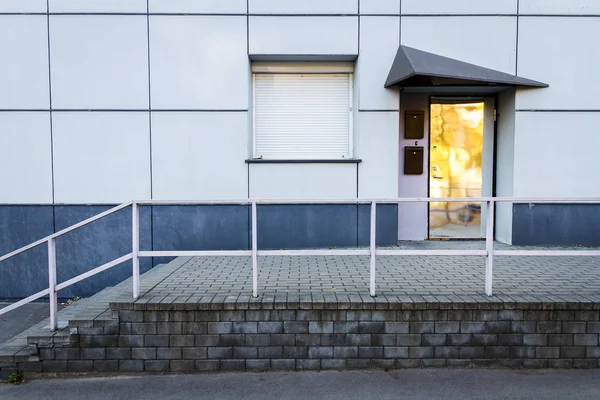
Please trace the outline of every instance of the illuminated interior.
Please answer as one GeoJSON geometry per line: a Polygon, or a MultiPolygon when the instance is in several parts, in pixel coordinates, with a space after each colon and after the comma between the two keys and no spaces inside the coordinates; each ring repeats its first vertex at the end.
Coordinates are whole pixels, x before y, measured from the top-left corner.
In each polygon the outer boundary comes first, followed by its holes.
{"type": "MultiPolygon", "coordinates": [[[[432,104],[430,118],[430,156],[429,167],[430,197],[442,197],[467,198],[482,197],[482,163],[484,120],[484,102],[464,104],[432,104]]],[[[429,215],[429,238],[481,238],[480,203],[471,203],[467,200],[463,202],[439,202],[431,203],[429,215]]]]}

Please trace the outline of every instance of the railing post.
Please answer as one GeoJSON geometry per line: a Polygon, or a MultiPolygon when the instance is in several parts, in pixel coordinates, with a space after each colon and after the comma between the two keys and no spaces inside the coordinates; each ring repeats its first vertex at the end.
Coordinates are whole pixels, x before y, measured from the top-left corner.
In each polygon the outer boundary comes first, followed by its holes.
{"type": "Polygon", "coordinates": [[[370,225],[370,297],[376,297],[375,286],[376,264],[376,202],[371,202],[370,225]]]}
{"type": "Polygon", "coordinates": [[[140,280],[139,255],[139,207],[137,203],[133,201],[132,206],[132,255],[133,277],[133,296],[134,300],[138,298],[140,293],[140,280]]]}
{"type": "Polygon", "coordinates": [[[57,281],[56,272],[56,251],[55,238],[48,239],[48,266],[49,288],[49,296],[50,318],[50,330],[55,331],[58,327],[58,323],[56,314],[57,312],[57,296],[56,285],[57,281]]]}
{"type": "Polygon", "coordinates": [[[493,279],[493,259],[494,237],[494,207],[495,203],[494,200],[488,200],[487,203],[486,230],[486,263],[485,286],[485,292],[487,296],[492,296],[493,279]]]}
{"type": "Polygon", "coordinates": [[[257,204],[254,200],[251,205],[251,220],[252,242],[252,279],[253,285],[252,292],[254,298],[258,297],[258,271],[257,248],[257,204]]]}

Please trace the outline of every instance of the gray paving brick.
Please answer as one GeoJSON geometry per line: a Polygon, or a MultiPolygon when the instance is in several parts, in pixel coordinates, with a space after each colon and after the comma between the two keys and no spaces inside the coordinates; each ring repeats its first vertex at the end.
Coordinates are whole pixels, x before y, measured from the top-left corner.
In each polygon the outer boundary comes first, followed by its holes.
{"type": "MultiPolygon", "coordinates": [[[[159,359],[169,360],[172,359],[181,359],[182,357],[182,348],[172,347],[168,347],[170,348],[157,348],[156,351],[156,358],[159,359]]],[[[209,350],[210,352],[210,347],[209,350]]]]}
{"type": "Polygon", "coordinates": [[[598,346],[599,344],[598,338],[598,334],[574,334],[573,337],[575,346],[598,346]]]}
{"type": "Polygon", "coordinates": [[[268,334],[258,334],[254,335],[250,334],[251,335],[245,335],[245,345],[248,346],[270,346],[270,335],[268,334]]]}
{"type": "Polygon", "coordinates": [[[232,347],[211,347],[207,348],[207,357],[210,359],[230,359],[232,356],[233,352],[232,347]]]}
{"type": "Polygon", "coordinates": [[[566,334],[569,333],[586,333],[586,322],[563,322],[562,325],[562,330],[561,332],[566,334]]]}
{"type": "Polygon", "coordinates": [[[132,348],[131,353],[131,358],[137,360],[147,360],[156,359],[157,357],[157,352],[156,348],[132,348]]]}
{"type": "Polygon", "coordinates": [[[333,330],[334,323],[331,321],[310,321],[309,324],[309,333],[312,334],[322,334],[333,333],[334,329],[333,330]]]}
{"type": "Polygon", "coordinates": [[[274,334],[283,333],[283,322],[281,321],[274,321],[276,322],[270,321],[272,322],[258,322],[258,333],[269,334],[274,334]]]}
{"type": "Polygon", "coordinates": [[[257,358],[266,359],[273,359],[282,358],[283,356],[283,347],[279,346],[271,346],[267,347],[258,347],[258,354],[257,358]]]}
{"type": "Polygon", "coordinates": [[[294,359],[273,359],[275,360],[271,360],[271,370],[276,371],[291,371],[295,370],[296,360],[294,359]]]}
{"type": "Polygon", "coordinates": [[[195,363],[195,370],[204,372],[211,371],[215,371],[219,369],[220,365],[220,361],[216,360],[196,360],[195,363]]]}
{"type": "Polygon", "coordinates": [[[321,360],[317,359],[299,359],[297,360],[296,361],[296,370],[300,371],[311,370],[320,370],[321,360]]]}
{"type": "Polygon", "coordinates": [[[169,360],[145,360],[144,363],[144,370],[147,372],[165,372],[169,371],[170,365],[169,360]]]}
{"type": "Polygon", "coordinates": [[[194,342],[196,347],[209,346],[218,346],[219,342],[219,335],[195,335],[195,340],[194,342]]]}
{"type": "Polygon", "coordinates": [[[385,347],[384,350],[384,358],[408,358],[408,347],[385,347]]]}
{"type": "Polygon", "coordinates": [[[172,347],[191,347],[195,346],[195,336],[193,335],[171,335],[169,339],[169,346],[172,347]]]}
{"type": "Polygon", "coordinates": [[[91,372],[94,370],[93,365],[93,361],[91,360],[69,360],[68,362],[68,366],[69,372],[91,372]]]}
{"type": "Polygon", "coordinates": [[[119,362],[116,360],[94,360],[93,363],[93,370],[97,372],[117,372],[119,369],[119,362]]]}
{"type": "Polygon", "coordinates": [[[173,372],[193,372],[195,369],[195,364],[194,360],[170,360],[170,371],[173,372]]]}
{"type": "Polygon", "coordinates": [[[260,359],[247,359],[246,362],[246,370],[249,371],[265,371],[269,370],[271,366],[271,362],[270,360],[260,359]]]}
{"type": "Polygon", "coordinates": [[[106,349],[104,348],[82,348],[81,351],[80,358],[84,360],[101,360],[105,359],[106,355],[106,349]]]}
{"type": "Polygon", "coordinates": [[[397,345],[400,346],[420,346],[421,344],[422,339],[422,335],[418,334],[398,334],[397,337],[397,345]]]}
{"type": "Polygon", "coordinates": [[[412,322],[410,323],[410,327],[409,329],[410,333],[421,333],[419,334],[428,333],[434,333],[435,328],[435,323],[433,322],[412,322]]]}
{"type": "Polygon", "coordinates": [[[232,323],[230,322],[208,322],[208,333],[211,334],[228,334],[232,332],[232,323]]]}
{"type": "Polygon", "coordinates": [[[123,360],[130,359],[131,357],[131,348],[107,348],[106,351],[106,359],[111,360],[123,360]]]}
{"type": "Polygon", "coordinates": [[[225,359],[220,361],[220,369],[223,371],[245,371],[246,369],[246,364],[245,360],[225,360],[225,359]]]}
{"type": "Polygon", "coordinates": [[[119,360],[119,371],[124,372],[143,372],[144,370],[144,361],[142,360],[119,360]]]}

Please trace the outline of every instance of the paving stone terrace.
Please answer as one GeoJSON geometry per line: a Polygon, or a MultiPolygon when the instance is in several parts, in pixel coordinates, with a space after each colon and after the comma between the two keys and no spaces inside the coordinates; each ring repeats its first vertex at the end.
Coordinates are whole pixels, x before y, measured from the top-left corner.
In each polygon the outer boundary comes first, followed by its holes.
{"type": "MultiPolygon", "coordinates": [[[[335,296],[343,300],[345,295],[369,295],[369,256],[304,256],[288,257],[270,256],[259,258],[259,293],[263,296],[299,295],[305,297],[335,296]]],[[[485,256],[378,256],[376,279],[378,297],[410,296],[417,300],[421,296],[481,296],[484,291],[485,256]]],[[[494,295],[517,299],[521,297],[559,300],[563,301],[571,296],[600,295],[600,257],[561,257],[495,256],[494,261],[494,295]]],[[[250,296],[252,287],[252,269],[250,257],[226,257],[204,258],[195,257],[184,263],[167,278],[142,297],[145,301],[149,297],[155,302],[161,298],[177,296],[181,302],[186,296],[197,302],[199,296],[250,296]]],[[[433,242],[408,242],[399,247],[405,249],[463,249],[468,250],[485,249],[482,241],[433,242]]],[[[521,247],[496,244],[495,249],[507,250],[542,249],[539,247],[521,247]]]]}
{"type": "MultiPolygon", "coordinates": [[[[246,370],[282,370],[376,368],[497,366],[538,368],[551,367],[599,368],[600,364],[600,260],[596,257],[495,257],[493,297],[483,295],[484,257],[378,257],[377,298],[368,297],[368,257],[331,257],[260,257],[259,262],[259,298],[251,298],[251,266],[249,257],[179,258],[166,265],[156,267],[142,276],[141,298],[132,302],[130,279],[59,312],[60,331],[51,334],[45,321],[0,346],[0,376],[19,368],[31,372],[119,371],[124,372],[246,370]]],[[[482,248],[482,242],[403,243],[403,248],[482,248]]]]}

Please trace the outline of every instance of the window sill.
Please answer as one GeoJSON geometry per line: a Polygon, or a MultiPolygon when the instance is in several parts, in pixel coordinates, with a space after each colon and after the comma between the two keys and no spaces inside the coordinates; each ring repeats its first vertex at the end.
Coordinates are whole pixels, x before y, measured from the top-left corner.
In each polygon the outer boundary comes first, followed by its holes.
{"type": "Polygon", "coordinates": [[[247,159],[244,163],[251,164],[298,164],[302,163],[319,164],[357,164],[363,161],[360,159],[247,159]]]}

